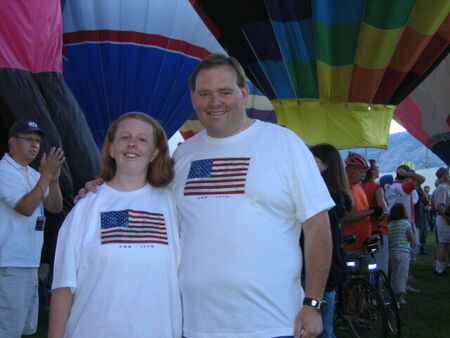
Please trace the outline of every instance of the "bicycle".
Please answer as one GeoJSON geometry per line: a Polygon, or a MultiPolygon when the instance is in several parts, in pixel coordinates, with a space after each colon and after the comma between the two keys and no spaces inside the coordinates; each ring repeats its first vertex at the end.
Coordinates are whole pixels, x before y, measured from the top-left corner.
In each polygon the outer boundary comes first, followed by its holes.
{"type": "MultiPolygon", "coordinates": [[[[346,261],[349,274],[342,284],[338,289],[336,300],[335,323],[335,330],[348,333],[355,337],[386,337],[391,333],[398,336],[400,333],[400,320],[396,303],[393,294],[386,276],[383,271],[378,269],[373,255],[378,249],[378,245],[381,241],[379,233],[370,237],[364,242],[366,249],[366,254],[349,254],[346,261]]],[[[348,236],[344,241],[344,245],[348,245],[355,241],[355,236],[348,236]]]]}

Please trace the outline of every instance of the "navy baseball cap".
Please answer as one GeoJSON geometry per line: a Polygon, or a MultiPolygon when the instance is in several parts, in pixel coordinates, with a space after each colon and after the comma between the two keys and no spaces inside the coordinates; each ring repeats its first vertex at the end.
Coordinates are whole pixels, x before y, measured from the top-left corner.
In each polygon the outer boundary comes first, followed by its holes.
{"type": "Polygon", "coordinates": [[[29,120],[19,120],[12,125],[9,130],[9,137],[11,137],[18,133],[29,133],[36,132],[42,135],[42,136],[46,134],[41,130],[36,122],[29,120]]]}

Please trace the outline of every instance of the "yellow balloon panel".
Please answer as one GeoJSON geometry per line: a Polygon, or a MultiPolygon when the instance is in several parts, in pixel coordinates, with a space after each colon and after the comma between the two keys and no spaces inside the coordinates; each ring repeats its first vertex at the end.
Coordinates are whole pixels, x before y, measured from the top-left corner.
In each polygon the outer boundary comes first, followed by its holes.
{"type": "Polygon", "coordinates": [[[296,133],[308,144],[329,143],[341,149],[367,147],[372,147],[386,149],[388,141],[390,123],[392,118],[395,106],[378,105],[373,105],[358,103],[341,103],[325,102],[309,100],[296,100],[292,99],[280,100],[271,100],[277,115],[278,123],[292,130],[296,133]]]}
{"type": "Polygon", "coordinates": [[[416,31],[425,35],[434,35],[448,15],[450,10],[450,0],[418,0],[415,5],[413,12],[409,20],[408,25],[409,26],[416,31]]]}
{"type": "Polygon", "coordinates": [[[320,79],[319,84],[320,98],[330,101],[336,101],[345,102],[347,99],[348,92],[352,75],[353,65],[337,66],[332,66],[325,63],[317,59],[317,64],[318,78],[320,79]]]}
{"type": "Polygon", "coordinates": [[[361,26],[359,41],[355,58],[355,63],[362,67],[369,69],[378,69],[387,67],[398,43],[403,33],[404,27],[388,30],[384,29],[380,29],[363,22],[361,26]]]}

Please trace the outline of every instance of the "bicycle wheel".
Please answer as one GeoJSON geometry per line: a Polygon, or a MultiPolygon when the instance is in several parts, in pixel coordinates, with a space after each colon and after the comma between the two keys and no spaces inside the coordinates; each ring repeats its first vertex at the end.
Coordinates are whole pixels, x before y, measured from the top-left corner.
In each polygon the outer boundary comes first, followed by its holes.
{"type": "Polygon", "coordinates": [[[383,301],[376,288],[365,279],[361,278],[356,278],[351,280],[343,286],[341,299],[343,302],[343,315],[347,322],[349,329],[354,337],[386,337],[387,333],[386,320],[386,312],[383,305],[383,301]]]}
{"type": "Polygon", "coordinates": [[[400,317],[398,309],[393,293],[392,289],[388,280],[385,274],[382,270],[378,270],[376,274],[376,284],[378,288],[380,294],[383,300],[386,311],[388,328],[393,335],[399,336],[401,331],[400,317]]]}
{"type": "Polygon", "coordinates": [[[342,295],[343,286],[340,286],[336,291],[335,306],[335,310],[334,314],[333,323],[334,333],[339,337],[346,337],[350,335],[350,332],[347,321],[345,318],[342,295]]]}

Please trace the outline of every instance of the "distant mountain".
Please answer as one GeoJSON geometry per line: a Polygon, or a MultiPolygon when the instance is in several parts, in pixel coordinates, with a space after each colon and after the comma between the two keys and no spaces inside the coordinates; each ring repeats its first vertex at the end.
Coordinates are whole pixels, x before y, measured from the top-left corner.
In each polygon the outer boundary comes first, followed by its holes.
{"type": "Polygon", "coordinates": [[[420,169],[433,168],[447,165],[444,162],[408,132],[400,132],[402,133],[390,134],[388,148],[387,150],[372,148],[365,148],[341,150],[341,154],[344,159],[347,155],[348,151],[353,151],[364,154],[369,159],[375,159],[379,164],[382,172],[393,172],[403,161],[412,161],[415,165],[416,169],[420,169]]]}

